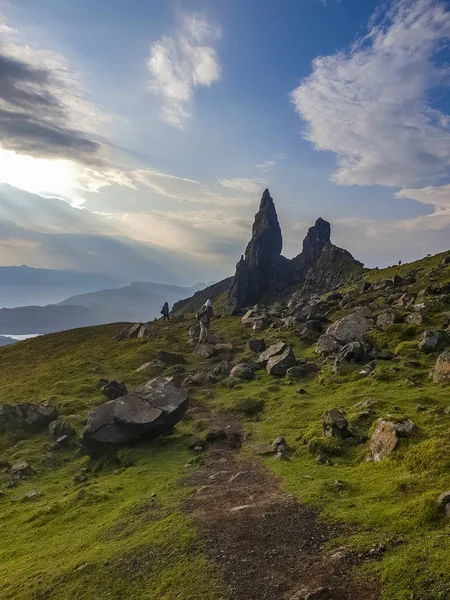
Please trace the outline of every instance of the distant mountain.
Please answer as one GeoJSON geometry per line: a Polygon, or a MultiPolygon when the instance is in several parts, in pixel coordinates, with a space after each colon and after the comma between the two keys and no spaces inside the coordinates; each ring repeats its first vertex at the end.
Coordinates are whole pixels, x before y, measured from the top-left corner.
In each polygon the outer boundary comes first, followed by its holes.
{"type": "Polygon", "coordinates": [[[165,300],[171,305],[181,299],[192,295],[204,288],[205,284],[199,283],[190,287],[185,287],[145,282],[136,282],[126,286],[72,296],[60,303],[43,306],[23,306],[10,309],[4,308],[0,310],[0,334],[26,334],[54,332],[79,327],[119,321],[148,321],[160,316],[160,311],[165,300]]]}
{"type": "Polygon", "coordinates": [[[0,336],[0,347],[12,344],[18,341],[10,337],[0,336]]]}
{"type": "Polygon", "coordinates": [[[0,266],[0,308],[10,308],[27,305],[44,305],[57,303],[72,295],[101,290],[108,287],[115,288],[130,282],[123,278],[114,278],[107,275],[71,270],[38,269],[23,265],[21,266],[0,266]]]}

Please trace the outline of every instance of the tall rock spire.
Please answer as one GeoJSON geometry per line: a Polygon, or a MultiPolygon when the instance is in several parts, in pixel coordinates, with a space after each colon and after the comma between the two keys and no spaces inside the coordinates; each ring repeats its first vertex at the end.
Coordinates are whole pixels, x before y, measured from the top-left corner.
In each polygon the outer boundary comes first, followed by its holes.
{"type": "Polygon", "coordinates": [[[245,255],[237,265],[236,272],[228,297],[231,309],[237,311],[249,304],[256,302],[267,292],[278,288],[281,281],[284,285],[290,281],[290,274],[291,268],[288,260],[281,256],[282,246],[282,235],[274,203],[267,188],[263,194],[258,212],[255,216],[252,232],[252,237],[245,251],[245,255]]]}

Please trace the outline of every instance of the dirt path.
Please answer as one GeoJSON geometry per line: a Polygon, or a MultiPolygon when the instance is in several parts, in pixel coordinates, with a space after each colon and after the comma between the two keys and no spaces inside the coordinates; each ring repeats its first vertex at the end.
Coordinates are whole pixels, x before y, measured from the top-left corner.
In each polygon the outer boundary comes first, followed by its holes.
{"type": "Polygon", "coordinates": [[[326,552],[323,548],[324,543],[342,534],[343,530],[335,526],[317,521],[317,511],[283,494],[276,479],[258,462],[241,462],[238,457],[241,435],[240,425],[221,414],[211,419],[211,427],[227,431],[227,438],[211,444],[206,455],[204,468],[188,481],[198,489],[186,507],[201,534],[208,554],[221,570],[229,590],[229,600],[377,600],[379,596],[377,585],[358,578],[352,570],[355,560],[343,549],[326,552]]]}

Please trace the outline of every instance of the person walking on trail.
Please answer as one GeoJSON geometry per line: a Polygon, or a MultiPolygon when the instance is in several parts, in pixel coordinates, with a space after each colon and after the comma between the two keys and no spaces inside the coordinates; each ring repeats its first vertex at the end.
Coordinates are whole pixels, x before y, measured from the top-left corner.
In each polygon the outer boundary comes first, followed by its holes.
{"type": "Polygon", "coordinates": [[[169,311],[169,306],[168,302],[165,302],[162,308],[161,313],[163,316],[163,320],[170,320],[169,311]]]}
{"type": "Polygon", "coordinates": [[[213,315],[213,309],[211,301],[208,299],[200,310],[197,316],[200,326],[200,332],[199,343],[206,342],[208,341],[210,326],[211,319],[213,315]]]}

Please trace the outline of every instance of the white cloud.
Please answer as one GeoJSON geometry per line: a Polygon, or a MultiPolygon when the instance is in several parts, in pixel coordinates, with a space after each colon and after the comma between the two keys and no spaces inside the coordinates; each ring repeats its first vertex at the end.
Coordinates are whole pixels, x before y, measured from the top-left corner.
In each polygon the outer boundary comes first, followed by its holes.
{"type": "Polygon", "coordinates": [[[450,184],[442,186],[429,186],[419,189],[403,189],[396,193],[394,197],[401,199],[411,199],[427,205],[432,205],[438,208],[450,208],[450,184]]]}
{"type": "Polygon", "coordinates": [[[182,127],[184,122],[190,115],[194,88],[198,86],[208,87],[214,82],[220,79],[221,71],[217,54],[214,47],[220,36],[220,30],[212,26],[202,17],[184,15],[179,29],[171,36],[165,36],[152,45],[147,65],[150,76],[150,87],[152,91],[160,96],[162,103],[162,118],[168,123],[177,127],[182,127]]]}
{"type": "Polygon", "coordinates": [[[220,185],[226,188],[243,191],[243,192],[251,194],[255,194],[263,191],[262,189],[266,182],[259,180],[250,179],[246,178],[235,178],[233,179],[222,179],[218,181],[220,185]]]}
{"type": "Polygon", "coordinates": [[[407,187],[448,172],[450,164],[450,120],[448,115],[429,105],[429,92],[438,86],[448,86],[450,67],[436,62],[436,55],[450,39],[450,15],[443,0],[395,0],[384,21],[372,24],[369,33],[349,50],[314,59],[312,72],[290,95],[298,113],[307,124],[305,136],[319,150],[331,151],[337,155],[339,167],[333,178],[338,184],[379,185],[407,187]]]}

